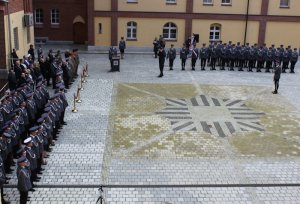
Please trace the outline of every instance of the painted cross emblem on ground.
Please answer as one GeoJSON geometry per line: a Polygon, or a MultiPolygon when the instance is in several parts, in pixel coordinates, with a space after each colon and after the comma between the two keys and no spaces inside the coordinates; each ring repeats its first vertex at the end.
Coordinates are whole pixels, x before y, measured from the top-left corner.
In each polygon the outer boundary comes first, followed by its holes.
{"type": "Polygon", "coordinates": [[[244,100],[234,100],[213,98],[205,95],[201,95],[188,99],[180,99],[166,98],[166,107],[161,111],[156,113],[166,118],[170,121],[173,131],[203,131],[219,137],[224,137],[229,136],[236,132],[249,131],[264,131],[264,127],[259,122],[264,113],[253,111],[251,108],[247,107],[244,100]]]}

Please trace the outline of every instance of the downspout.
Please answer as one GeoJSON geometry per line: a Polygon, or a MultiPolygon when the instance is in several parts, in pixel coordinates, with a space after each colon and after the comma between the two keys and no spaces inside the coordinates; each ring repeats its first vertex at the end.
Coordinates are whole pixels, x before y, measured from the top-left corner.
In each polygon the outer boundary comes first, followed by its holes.
{"type": "Polygon", "coordinates": [[[246,44],[247,34],[248,23],[249,15],[249,6],[250,0],[247,0],[247,6],[246,17],[246,21],[244,35],[244,46],[246,44]]]}
{"type": "Polygon", "coordinates": [[[6,3],[6,8],[8,16],[8,20],[9,36],[9,49],[8,58],[11,60],[8,60],[9,64],[8,65],[8,71],[11,67],[12,63],[11,59],[12,61],[10,53],[12,52],[12,43],[11,39],[12,39],[11,35],[12,37],[11,32],[11,25],[10,16],[8,4],[10,2],[7,0],[6,3]]]}

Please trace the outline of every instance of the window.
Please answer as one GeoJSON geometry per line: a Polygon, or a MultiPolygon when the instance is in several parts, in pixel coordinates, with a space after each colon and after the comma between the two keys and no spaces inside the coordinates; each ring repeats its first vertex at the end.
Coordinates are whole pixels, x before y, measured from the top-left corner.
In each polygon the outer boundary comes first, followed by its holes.
{"type": "Polygon", "coordinates": [[[130,22],[128,22],[127,25],[127,39],[136,39],[137,37],[137,23],[132,21],[130,22]]]}
{"type": "Polygon", "coordinates": [[[59,14],[60,16],[59,11],[58,9],[52,9],[51,12],[51,24],[59,24],[60,23],[59,18],[59,14]]]}
{"type": "Polygon", "coordinates": [[[221,25],[217,24],[214,24],[210,26],[210,36],[209,34],[210,38],[209,36],[210,41],[217,41],[221,39],[220,35],[221,29],[221,25]]]}
{"type": "Polygon", "coordinates": [[[221,4],[224,5],[231,5],[232,4],[231,0],[221,0],[221,4]]]}
{"type": "Polygon", "coordinates": [[[18,31],[18,27],[16,27],[13,29],[14,43],[14,48],[17,50],[19,50],[19,46],[18,31]]]}
{"type": "Polygon", "coordinates": [[[168,23],[166,23],[163,28],[163,38],[169,40],[176,40],[177,36],[177,27],[174,23],[170,22],[168,23]]]}
{"type": "Polygon", "coordinates": [[[288,0],[280,0],[280,8],[289,8],[289,5],[290,1],[288,0]]]}
{"type": "Polygon", "coordinates": [[[102,32],[102,23],[99,23],[98,26],[99,26],[98,29],[99,27],[98,33],[101,34],[102,32]]]}
{"type": "Polygon", "coordinates": [[[35,12],[35,23],[38,24],[43,24],[44,20],[44,16],[43,11],[42,9],[36,9],[35,12]]]}
{"type": "Polygon", "coordinates": [[[176,0],[166,0],[166,4],[176,4],[176,0]]]}
{"type": "Polygon", "coordinates": [[[206,5],[212,5],[213,4],[213,0],[203,0],[203,4],[206,5]]]}

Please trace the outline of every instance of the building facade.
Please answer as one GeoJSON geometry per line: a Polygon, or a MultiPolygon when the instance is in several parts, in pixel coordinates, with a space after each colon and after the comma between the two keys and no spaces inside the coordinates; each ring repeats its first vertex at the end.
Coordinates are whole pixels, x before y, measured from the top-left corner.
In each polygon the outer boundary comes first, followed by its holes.
{"type": "Polygon", "coordinates": [[[167,42],[167,46],[173,44],[177,47],[181,47],[184,42],[192,33],[199,34],[200,43],[209,43],[210,41],[237,42],[254,44],[255,43],[261,44],[265,43],[269,46],[274,43],[277,46],[282,45],[296,47],[300,47],[300,39],[298,35],[300,32],[300,0],[150,0],[92,0],[87,2],[88,18],[88,44],[90,49],[105,47],[112,45],[117,45],[120,38],[124,36],[127,42],[127,47],[152,47],[152,43],[155,37],[163,36],[167,42]]]}
{"type": "Polygon", "coordinates": [[[20,58],[27,53],[30,45],[34,43],[33,13],[32,15],[33,8],[32,5],[32,0],[0,0],[0,55],[0,78],[6,80],[7,72],[11,64],[10,61],[12,49],[16,49],[17,53],[20,58]]]}
{"type": "Polygon", "coordinates": [[[35,31],[36,39],[42,41],[59,41],[72,42],[76,43],[83,44],[87,41],[87,34],[88,30],[87,25],[87,0],[65,0],[63,1],[59,0],[33,0],[35,21],[35,31]]]}
{"type": "Polygon", "coordinates": [[[106,48],[112,45],[117,45],[120,38],[124,36],[127,42],[127,47],[151,47],[154,38],[163,35],[167,42],[167,46],[173,44],[178,47],[182,46],[186,39],[194,33],[199,35],[200,43],[206,43],[213,41],[233,42],[266,44],[269,45],[274,44],[277,46],[281,44],[296,47],[300,47],[300,40],[297,35],[300,31],[300,1],[296,0],[150,0],[65,0],[63,3],[58,0],[33,0],[34,6],[35,32],[37,39],[53,41],[65,41],[79,43],[87,43],[90,49],[106,48]]]}

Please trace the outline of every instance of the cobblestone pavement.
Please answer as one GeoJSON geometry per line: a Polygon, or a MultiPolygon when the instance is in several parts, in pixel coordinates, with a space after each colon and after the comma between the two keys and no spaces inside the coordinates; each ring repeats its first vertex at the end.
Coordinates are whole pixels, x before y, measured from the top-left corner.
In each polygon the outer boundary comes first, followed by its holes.
{"type": "MultiPolygon", "coordinates": [[[[297,65],[296,74],[283,74],[280,82],[279,95],[272,96],[272,73],[259,73],[216,71],[208,71],[201,72],[198,68],[194,73],[188,69],[183,72],[179,66],[179,59],[176,59],[174,72],[166,69],[164,78],[158,78],[158,62],[149,55],[127,55],[121,62],[121,72],[109,73],[108,55],[92,54],[81,54],[82,64],[89,63],[89,76],[81,94],[82,103],[77,104],[78,114],[71,113],[72,105],[72,97],[76,90],[79,78],[72,86],[67,95],[70,105],[65,113],[68,125],[63,128],[57,141],[41,179],[35,192],[30,194],[32,203],[95,203],[99,195],[98,185],[142,185],[134,188],[122,187],[104,188],[105,203],[162,203],[166,204],[187,203],[299,203],[300,197],[299,176],[300,162],[298,155],[299,143],[298,123],[300,103],[300,73],[300,64],[297,65]],[[190,99],[203,92],[209,95],[216,95],[223,99],[229,98],[245,100],[250,96],[254,101],[252,106],[267,113],[263,128],[273,127],[274,131],[263,140],[259,140],[261,133],[257,132],[253,135],[246,135],[236,141],[233,136],[223,138],[218,136],[212,137],[208,134],[174,132],[169,122],[164,119],[165,115],[154,114],[155,110],[159,107],[165,108],[164,102],[166,97],[161,97],[162,101],[156,100],[163,93],[190,99]],[[111,131],[118,129],[114,116],[123,125],[127,123],[131,126],[142,117],[141,125],[152,131],[139,131],[137,135],[128,133],[117,135],[123,140],[115,140],[111,131]],[[128,90],[137,91],[127,86],[133,87],[143,91],[138,97],[127,97],[128,90]],[[275,100],[284,109],[266,110],[265,104],[272,104],[275,100]],[[139,87],[149,84],[158,86],[161,92],[139,87]],[[118,106],[118,100],[128,101],[137,106],[118,106]],[[293,120],[292,127],[280,120],[282,114],[288,121],[293,120]],[[159,185],[183,185],[175,187],[159,187],[159,185]],[[221,187],[231,183],[234,187],[221,187]],[[276,128],[279,122],[284,128],[276,128]],[[254,186],[241,186],[248,183],[254,186]],[[280,186],[263,186],[267,184],[280,186]],[[140,104],[140,98],[145,98],[140,104]],[[214,87],[221,87],[217,91],[214,87]],[[161,145],[166,149],[159,149],[161,145]],[[123,85],[123,89],[117,89],[123,85]],[[190,145],[178,145],[182,143],[190,145]]],[[[14,203],[18,202],[19,196],[15,187],[16,181],[14,172],[10,184],[4,191],[6,198],[14,203]]]]}

